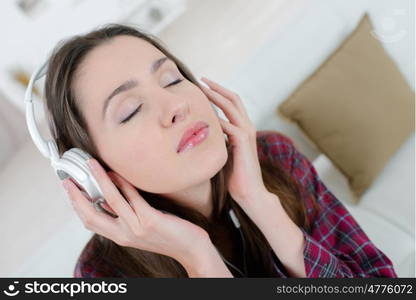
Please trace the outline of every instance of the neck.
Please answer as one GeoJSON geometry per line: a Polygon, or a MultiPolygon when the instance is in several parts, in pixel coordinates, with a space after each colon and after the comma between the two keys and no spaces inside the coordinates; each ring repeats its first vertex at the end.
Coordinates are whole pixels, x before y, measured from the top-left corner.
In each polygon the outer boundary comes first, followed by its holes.
{"type": "Polygon", "coordinates": [[[168,194],[164,194],[165,197],[180,204],[181,205],[193,208],[198,211],[210,220],[212,219],[212,212],[213,208],[212,201],[212,193],[211,182],[212,181],[208,180],[196,185],[195,185],[188,189],[173,193],[168,194]]]}

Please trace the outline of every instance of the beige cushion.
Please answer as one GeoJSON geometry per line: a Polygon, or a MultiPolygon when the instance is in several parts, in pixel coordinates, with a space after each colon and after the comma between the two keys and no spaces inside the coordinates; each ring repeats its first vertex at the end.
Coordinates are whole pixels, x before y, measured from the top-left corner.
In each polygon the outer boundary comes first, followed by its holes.
{"type": "Polygon", "coordinates": [[[305,134],[333,163],[347,178],[357,202],[384,167],[389,159],[414,130],[414,92],[409,86],[395,64],[386,53],[379,40],[370,32],[374,29],[366,13],[357,27],[338,49],[277,108],[278,115],[296,124],[305,134]]]}

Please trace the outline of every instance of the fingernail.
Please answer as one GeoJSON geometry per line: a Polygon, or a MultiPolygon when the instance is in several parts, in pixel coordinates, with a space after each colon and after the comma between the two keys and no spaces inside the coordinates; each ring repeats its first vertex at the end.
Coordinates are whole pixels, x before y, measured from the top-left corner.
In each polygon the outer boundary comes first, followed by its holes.
{"type": "Polygon", "coordinates": [[[66,192],[69,193],[69,184],[67,180],[64,180],[62,183],[63,186],[66,192]]]}
{"type": "MultiPolygon", "coordinates": [[[[200,80],[198,80],[201,86],[206,87],[204,88],[209,88],[209,87],[204,81],[200,80]]],[[[202,76],[201,79],[203,78],[202,76]]]]}

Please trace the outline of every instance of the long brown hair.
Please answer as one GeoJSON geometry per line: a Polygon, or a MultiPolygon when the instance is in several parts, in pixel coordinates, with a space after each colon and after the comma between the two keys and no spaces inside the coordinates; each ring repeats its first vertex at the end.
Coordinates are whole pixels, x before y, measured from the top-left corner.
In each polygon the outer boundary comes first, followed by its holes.
{"type": "MultiPolygon", "coordinates": [[[[111,170],[105,162],[98,155],[97,149],[89,135],[85,118],[77,105],[72,87],[73,75],[88,53],[96,47],[119,35],[128,35],[142,39],[150,43],[175,62],[179,70],[186,79],[199,86],[198,82],[184,64],[167,50],[166,46],[156,37],[142,30],[129,25],[115,24],[107,24],[95,30],[83,35],[77,35],[62,41],[54,48],[49,60],[45,84],[46,110],[52,135],[56,141],[60,155],[74,146],[89,153],[98,160],[107,171],[111,170]]],[[[145,200],[155,208],[171,212],[205,229],[209,234],[214,245],[216,241],[217,224],[226,220],[228,211],[231,207],[239,219],[246,243],[248,262],[249,277],[270,277],[275,275],[271,254],[271,248],[264,235],[240,207],[231,197],[227,190],[227,171],[231,166],[233,158],[232,152],[227,141],[227,146],[229,157],[224,167],[211,179],[213,212],[213,221],[209,221],[203,214],[189,207],[183,207],[170,201],[165,201],[160,195],[138,190],[145,200]]],[[[174,259],[157,253],[121,246],[102,236],[94,234],[90,242],[94,242],[97,247],[97,257],[104,260],[124,275],[130,277],[188,277],[187,273],[181,264],[174,259]]],[[[310,227],[301,190],[302,188],[282,167],[279,163],[269,158],[260,162],[264,182],[267,189],[278,196],[285,210],[291,219],[299,226],[305,228],[310,227]]]]}

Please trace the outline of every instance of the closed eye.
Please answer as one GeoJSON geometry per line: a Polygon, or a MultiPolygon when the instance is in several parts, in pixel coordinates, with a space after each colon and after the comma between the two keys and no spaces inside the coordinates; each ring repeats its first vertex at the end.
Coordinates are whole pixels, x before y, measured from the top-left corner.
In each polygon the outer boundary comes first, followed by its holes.
{"type": "Polygon", "coordinates": [[[128,117],[121,121],[121,123],[125,123],[129,121],[130,119],[131,118],[138,112],[143,104],[140,104],[128,117]]]}
{"type": "MultiPolygon", "coordinates": [[[[127,123],[137,112],[139,112],[143,104],[143,103],[139,105],[128,117],[121,121],[121,124],[127,123]]],[[[174,85],[175,85],[183,81],[183,79],[177,79],[166,86],[164,87],[168,87],[174,85]]]]}
{"type": "Polygon", "coordinates": [[[182,79],[178,79],[172,82],[166,86],[164,87],[168,87],[179,83],[184,80],[182,79]]]}

